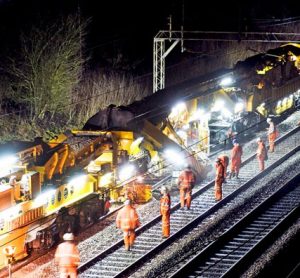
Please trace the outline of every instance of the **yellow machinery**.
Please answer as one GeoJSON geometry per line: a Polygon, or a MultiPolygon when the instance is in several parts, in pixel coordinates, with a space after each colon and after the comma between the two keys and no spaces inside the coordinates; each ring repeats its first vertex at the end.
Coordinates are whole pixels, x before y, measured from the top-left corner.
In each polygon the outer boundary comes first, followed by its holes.
{"type": "MultiPolygon", "coordinates": [[[[0,268],[4,267],[5,259],[4,250],[14,246],[14,259],[18,260],[26,257],[31,249],[50,248],[58,238],[68,231],[77,232],[79,228],[83,228],[90,225],[107,212],[106,202],[113,198],[118,199],[121,189],[117,186],[119,181],[116,175],[120,163],[126,162],[127,154],[133,141],[133,133],[126,131],[105,132],[85,131],[73,131],[68,134],[61,135],[47,143],[37,140],[33,142],[15,142],[1,146],[0,154],[1,175],[0,194],[0,268]]],[[[145,191],[149,192],[149,187],[144,190],[140,190],[141,198],[145,191]]]]}
{"type": "MultiPolygon", "coordinates": [[[[185,146],[199,155],[208,154],[214,146],[223,146],[227,139],[234,133],[246,137],[253,132],[249,127],[254,126],[267,117],[277,117],[300,106],[300,61],[300,44],[287,44],[282,46],[254,56],[236,64],[233,69],[223,72],[218,72],[198,84],[192,80],[182,89],[182,94],[168,115],[168,120],[162,131],[179,144],[185,146]]],[[[176,88],[169,88],[162,92],[168,94],[177,93],[176,88]]]]}

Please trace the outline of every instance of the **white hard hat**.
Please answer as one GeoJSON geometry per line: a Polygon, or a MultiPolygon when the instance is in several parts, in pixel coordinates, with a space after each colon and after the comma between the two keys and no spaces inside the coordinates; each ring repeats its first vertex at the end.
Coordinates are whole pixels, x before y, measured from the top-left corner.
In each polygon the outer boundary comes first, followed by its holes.
{"type": "Polygon", "coordinates": [[[63,235],[63,239],[66,241],[70,241],[74,240],[74,236],[73,233],[66,233],[63,235]]]}
{"type": "Polygon", "coordinates": [[[127,199],[124,203],[124,205],[130,205],[131,201],[130,203],[130,200],[127,199]]]}
{"type": "Polygon", "coordinates": [[[271,118],[267,118],[267,121],[268,123],[272,121],[272,119],[271,118]]]}
{"type": "Polygon", "coordinates": [[[261,138],[259,137],[255,140],[258,142],[262,141],[261,140],[261,138]]]}

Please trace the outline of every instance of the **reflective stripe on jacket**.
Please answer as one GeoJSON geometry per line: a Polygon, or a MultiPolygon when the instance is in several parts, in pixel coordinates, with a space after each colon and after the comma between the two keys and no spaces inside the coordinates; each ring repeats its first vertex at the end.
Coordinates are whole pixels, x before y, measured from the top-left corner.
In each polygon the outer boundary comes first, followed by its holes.
{"type": "Polygon", "coordinates": [[[194,184],[196,180],[194,173],[190,170],[186,170],[182,171],[178,178],[178,181],[180,185],[186,186],[194,184]]]}
{"type": "Polygon", "coordinates": [[[163,195],[160,201],[160,211],[161,215],[170,213],[171,204],[170,195],[168,194],[164,195],[163,195]]]}
{"type": "Polygon", "coordinates": [[[258,144],[257,153],[256,151],[258,159],[264,160],[266,155],[266,148],[264,143],[263,142],[259,142],[258,144]]]}
{"type": "Polygon", "coordinates": [[[241,157],[243,153],[242,148],[241,146],[237,144],[238,145],[235,145],[232,149],[231,153],[231,157],[232,161],[236,161],[240,162],[241,161],[241,157]]]}
{"type": "Polygon", "coordinates": [[[221,163],[216,163],[215,168],[216,166],[216,180],[221,181],[225,180],[224,179],[224,165],[221,163]]]}
{"type": "Polygon", "coordinates": [[[127,205],[121,209],[118,213],[117,217],[116,222],[117,227],[122,229],[124,231],[133,230],[137,228],[140,224],[138,216],[136,210],[131,205],[127,205]]]}
{"type": "Polygon", "coordinates": [[[66,242],[61,243],[57,248],[55,255],[55,260],[58,262],[59,266],[66,267],[72,266],[70,267],[78,266],[80,261],[79,252],[76,246],[73,242],[66,241],[66,242]]]}

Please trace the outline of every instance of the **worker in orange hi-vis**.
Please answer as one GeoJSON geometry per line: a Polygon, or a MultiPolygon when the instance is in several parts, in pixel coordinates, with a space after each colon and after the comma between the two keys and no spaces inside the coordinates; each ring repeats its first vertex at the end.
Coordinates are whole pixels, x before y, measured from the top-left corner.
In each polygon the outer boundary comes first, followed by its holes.
{"type": "Polygon", "coordinates": [[[180,174],[178,178],[178,184],[180,192],[180,197],[181,209],[183,209],[186,202],[186,205],[187,209],[190,209],[192,196],[192,190],[194,186],[196,181],[196,177],[192,170],[190,165],[187,165],[186,169],[183,170],[180,174]]]}
{"type": "Polygon", "coordinates": [[[106,197],[104,205],[104,212],[105,214],[109,212],[111,206],[110,199],[107,197],[106,197]]]}
{"type": "Polygon", "coordinates": [[[229,164],[229,157],[226,155],[221,155],[217,157],[220,159],[220,160],[224,168],[224,178],[223,183],[226,183],[227,172],[227,168],[229,164]]]}
{"type": "Polygon", "coordinates": [[[58,245],[55,255],[55,262],[58,263],[59,267],[60,274],[60,278],[76,278],[77,276],[77,268],[79,264],[80,261],[79,252],[74,242],[74,235],[71,233],[67,233],[63,235],[64,242],[58,245]]]}
{"type": "Polygon", "coordinates": [[[162,196],[160,200],[160,213],[162,216],[162,237],[164,238],[168,238],[170,235],[170,217],[171,203],[171,199],[167,189],[165,186],[162,186],[161,191],[162,196]]]}
{"type": "Polygon", "coordinates": [[[225,172],[224,166],[219,157],[218,159],[217,157],[215,166],[216,168],[215,186],[215,200],[218,201],[222,200],[222,187],[224,180],[224,170],[225,172]]]}
{"type": "Polygon", "coordinates": [[[239,172],[241,165],[241,159],[243,152],[242,148],[236,139],[234,139],[233,142],[233,147],[231,151],[231,166],[229,178],[236,176],[236,178],[238,178],[239,172]]]}
{"type": "Polygon", "coordinates": [[[258,161],[259,163],[259,167],[260,171],[263,171],[265,168],[265,162],[267,155],[267,150],[263,141],[261,138],[257,138],[258,147],[256,152],[258,161]]]}
{"type": "Polygon", "coordinates": [[[123,231],[124,237],[125,250],[130,251],[131,247],[132,247],[135,240],[135,229],[140,226],[140,223],[138,215],[135,208],[131,205],[131,201],[127,199],[124,203],[124,207],[118,212],[116,220],[116,224],[117,228],[119,228],[123,231]]]}
{"type": "Polygon", "coordinates": [[[269,124],[268,133],[269,146],[269,150],[270,152],[274,152],[275,148],[275,141],[278,136],[278,132],[276,127],[274,123],[271,118],[267,118],[267,123],[269,124]]]}

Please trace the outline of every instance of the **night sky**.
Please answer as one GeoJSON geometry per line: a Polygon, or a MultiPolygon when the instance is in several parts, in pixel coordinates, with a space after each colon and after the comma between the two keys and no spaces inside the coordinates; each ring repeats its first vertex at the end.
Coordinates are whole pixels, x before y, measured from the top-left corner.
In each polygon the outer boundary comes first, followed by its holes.
{"type": "Polygon", "coordinates": [[[204,1],[188,0],[164,0],[116,1],[112,0],[108,1],[76,0],[0,0],[0,32],[1,38],[0,47],[1,55],[8,54],[4,50],[12,50],[17,43],[21,31],[30,29],[32,25],[50,21],[55,18],[79,11],[82,16],[91,20],[87,32],[86,50],[92,57],[92,61],[100,61],[101,54],[109,49],[119,48],[126,53],[132,59],[144,59],[150,61],[152,57],[153,36],[160,30],[167,29],[168,17],[171,13],[173,17],[173,28],[178,30],[184,21],[185,30],[242,30],[247,22],[248,28],[255,27],[253,22],[258,18],[266,18],[273,19],[300,15],[300,6],[294,1],[260,1],[256,0],[236,1],[207,1],[204,9],[204,1]],[[184,5],[184,18],[183,15],[183,3],[184,5]]]}

